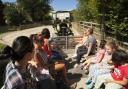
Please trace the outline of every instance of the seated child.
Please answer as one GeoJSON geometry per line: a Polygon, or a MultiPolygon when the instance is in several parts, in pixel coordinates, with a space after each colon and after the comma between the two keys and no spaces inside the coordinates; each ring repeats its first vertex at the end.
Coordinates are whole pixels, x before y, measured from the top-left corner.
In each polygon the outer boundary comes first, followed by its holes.
{"type": "Polygon", "coordinates": [[[106,52],[104,56],[104,57],[100,63],[97,63],[93,65],[90,65],[89,69],[89,73],[88,78],[86,81],[87,87],[90,89],[93,87],[96,81],[98,75],[106,74],[107,73],[111,71],[111,69],[113,66],[108,63],[111,59],[113,52],[115,52],[115,49],[116,51],[118,47],[117,46],[115,42],[107,42],[106,47],[105,45],[106,51],[106,52]]]}
{"type": "Polygon", "coordinates": [[[127,87],[128,81],[128,55],[125,51],[121,50],[119,50],[115,51],[112,55],[112,62],[114,63],[114,67],[113,72],[110,72],[106,74],[98,76],[97,80],[95,84],[95,89],[99,89],[102,84],[105,83],[105,87],[106,85],[105,89],[128,89],[128,85],[127,87]]]}
{"type": "Polygon", "coordinates": [[[106,49],[105,51],[105,47],[106,41],[105,40],[101,40],[100,46],[98,47],[100,47],[99,50],[94,57],[92,57],[84,62],[81,67],[81,68],[86,70],[89,66],[91,64],[93,64],[100,63],[104,57],[105,53],[106,49]]]}

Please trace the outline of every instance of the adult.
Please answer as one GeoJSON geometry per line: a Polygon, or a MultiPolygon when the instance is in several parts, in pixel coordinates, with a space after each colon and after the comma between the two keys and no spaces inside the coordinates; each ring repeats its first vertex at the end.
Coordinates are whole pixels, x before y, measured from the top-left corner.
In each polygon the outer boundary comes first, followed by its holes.
{"type": "Polygon", "coordinates": [[[38,82],[38,86],[39,84],[38,88],[41,89],[49,89],[53,88],[51,89],[56,89],[56,85],[54,80],[52,78],[50,74],[49,69],[48,58],[46,52],[42,49],[42,45],[44,41],[42,40],[44,40],[42,36],[40,35],[41,36],[37,35],[34,35],[32,38],[34,45],[35,49],[35,53],[34,57],[33,62],[30,62],[35,65],[37,66],[35,67],[31,67],[31,72],[34,74],[32,75],[34,79],[35,78],[38,82]]]}
{"type": "Polygon", "coordinates": [[[63,76],[62,75],[62,79],[63,79],[65,83],[69,83],[67,76],[67,70],[64,62],[59,60],[61,60],[61,59],[60,55],[56,52],[55,54],[55,51],[51,50],[50,44],[49,43],[50,33],[49,29],[45,28],[44,28],[41,33],[42,33],[42,37],[44,38],[44,43],[42,47],[47,54],[49,58],[49,63],[53,63],[54,64],[54,68],[55,72],[61,72],[63,76]],[[55,60],[57,61],[54,61],[55,60]]]}
{"type": "Polygon", "coordinates": [[[50,33],[49,29],[45,28],[44,28],[41,33],[42,36],[44,40],[44,42],[42,46],[43,50],[47,53],[48,58],[50,58],[51,54],[52,54],[49,43],[50,33]]]}
{"type": "Polygon", "coordinates": [[[75,58],[77,55],[77,51],[79,47],[84,45],[87,39],[86,31],[85,30],[82,38],[82,39],[75,47],[75,51],[72,57],[75,58]]]}
{"type": "Polygon", "coordinates": [[[96,45],[97,43],[95,37],[93,35],[93,28],[88,27],[86,31],[87,31],[86,34],[87,35],[87,39],[85,43],[83,44],[85,45],[80,46],[77,51],[76,62],[77,62],[74,66],[74,68],[78,67],[79,63],[80,65],[80,60],[81,60],[83,55],[85,55],[85,57],[88,57],[90,55],[95,54],[96,49],[96,45]]]}
{"type": "Polygon", "coordinates": [[[28,37],[24,36],[19,36],[21,37],[17,37],[13,42],[12,47],[7,46],[7,47],[4,48],[7,49],[6,52],[2,52],[11,59],[9,63],[7,64],[6,69],[5,81],[3,86],[2,89],[37,89],[37,83],[31,76],[30,72],[28,68],[28,62],[33,58],[34,52],[34,46],[32,42],[28,37]]]}

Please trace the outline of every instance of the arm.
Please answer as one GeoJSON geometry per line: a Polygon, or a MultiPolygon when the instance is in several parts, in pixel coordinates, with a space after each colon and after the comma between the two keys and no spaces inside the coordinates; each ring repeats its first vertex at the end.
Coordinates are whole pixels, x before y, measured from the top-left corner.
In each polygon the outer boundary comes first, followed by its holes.
{"type": "Polygon", "coordinates": [[[86,56],[89,56],[90,53],[93,45],[94,44],[90,43],[88,49],[86,56]]]}
{"type": "Polygon", "coordinates": [[[123,79],[122,81],[110,80],[106,80],[107,83],[112,83],[110,82],[116,83],[123,86],[128,84],[128,79],[124,78],[123,79]]]}
{"type": "Polygon", "coordinates": [[[100,63],[104,57],[105,54],[104,53],[100,54],[100,56],[98,58],[97,62],[95,63],[100,63]]]}
{"type": "Polygon", "coordinates": [[[99,65],[99,69],[112,69],[110,70],[114,69],[114,66],[105,66],[101,65],[100,67],[99,65]]]}

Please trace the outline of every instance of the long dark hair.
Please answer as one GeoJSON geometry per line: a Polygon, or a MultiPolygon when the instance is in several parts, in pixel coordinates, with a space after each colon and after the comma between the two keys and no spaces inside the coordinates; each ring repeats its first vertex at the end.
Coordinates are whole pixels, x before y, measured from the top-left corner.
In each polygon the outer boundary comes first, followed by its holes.
{"type": "Polygon", "coordinates": [[[26,53],[31,52],[33,51],[34,47],[33,43],[32,42],[28,37],[24,36],[20,36],[16,38],[13,42],[12,47],[8,46],[6,46],[3,50],[1,55],[0,58],[2,57],[3,58],[11,58],[11,60],[16,61],[20,60],[24,57],[26,53]]]}
{"type": "Polygon", "coordinates": [[[34,34],[32,38],[29,38],[34,42],[32,43],[41,44],[45,41],[44,40],[42,36],[35,35],[34,34]]]}
{"type": "Polygon", "coordinates": [[[101,40],[99,47],[102,49],[105,48],[106,40],[101,40]]]}
{"type": "Polygon", "coordinates": [[[45,28],[44,28],[41,33],[43,37],[44,38],[48,38],[49,40],[50,36],[50,32],[49,29],[45,28]]]}

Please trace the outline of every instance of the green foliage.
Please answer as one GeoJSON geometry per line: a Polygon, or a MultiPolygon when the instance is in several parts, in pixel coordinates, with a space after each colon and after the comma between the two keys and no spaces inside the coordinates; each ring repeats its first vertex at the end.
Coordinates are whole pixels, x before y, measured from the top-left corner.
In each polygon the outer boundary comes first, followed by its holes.
{"type": "Polygon", "coordinates": [[[31,17],[31,19],[33,22],[36,21],[41,21],[45,19],[45,16],[47,19],[48,15],[49,11],[50,13],[51,7],[49,4],[50,4],[50,0],[17,0],[18,6],[24,10],[29,17],[31,17]]]}
{"type": "Polygon", "coordinates": [[[1,0],[0,1],[0,25],[1,25],[5,24],[4,15],[3,16],[4,5],[1,0]]]}
{"type": "Polygon", "coordinates": [[[15,25],[19,26],[19,25],[33,22],[37,22],[51,19],[50,15],[49,17],[49,13],[51,9],[51,8],[50,4],[51,0],[17,0],[17,3],[6,3],[6,6],[4,10],[4,17],[6,21],[7,24],[11,25],[15,25]]]}
{"type": "Polygon", "coordinates": [[[74,13],[76,20],[80,20],[78,21],[82,20],[85,21],[83,20],[90,21],[96,21],[98,17],[98,13],[97,4],[97,0],[77,0],[78,2],[78,8],[77,8],[75,13],[74,13]]]}
{"type": "MultiPolygon", "coordinates": [[[[128,12],[127,8],[128,10],[128,6],[127,3],[128,5],[128,0],[118,0],[114,1],[112,0],[108,0],[105,2],[105,6],[106,20],[106,26],[108,26],[108,28],[112,29],[114,32],[116,39],[119,39],[120,41],[120,38],[125,39],[123,38],[128,38],[128,12]]],[[[127,41],[128,43],[128,39],[124,40],[122,41],[127,41]]]]}
{"type": "Polygon", "coordinates": [[[107,27],[106,31],[108,31],[109,30],[117,39],[122,38],[127,38],[125,41],[127,41],[128,42],[128,4],[128,0],[77,0],[78,2],[78,6],[76,10],[74,10],[74,16],[76,20],[81,21],[95,21],[99,22],[103,21],[102,18],[104,15],[105,17],[105,24],[107,27]]]}
{"type": "Polygon", "coordinates": [[[0,52],[5,46],[5,45],[0,43],[0,52]]]}
{"type": "Polygon", "coordinates": [[[20,13],[20,9],[17,8],[15,4],[9,4],[11,5],[7,5],[4,10],[4,18],[6,19],[6,23],[10,25],[17,25],[17,26],[23,23],[25,19],[25,17],[21,11],[20,13]]]}

